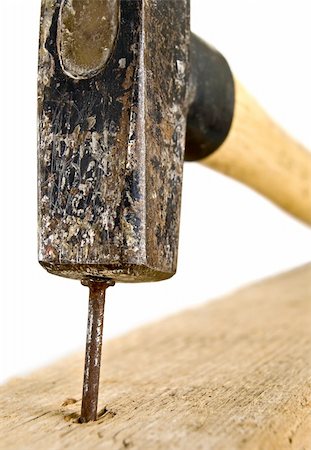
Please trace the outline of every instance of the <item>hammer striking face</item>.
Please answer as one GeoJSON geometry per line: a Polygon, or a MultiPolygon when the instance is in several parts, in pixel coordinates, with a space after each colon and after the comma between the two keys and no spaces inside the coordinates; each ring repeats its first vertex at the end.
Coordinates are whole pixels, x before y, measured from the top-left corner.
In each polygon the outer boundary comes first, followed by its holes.
{"type": "Polygon", "coordinates": [[[42,4],[39,59],[39,151],[39,261],[49,272],[63,276],[80,279],[87,277],[112,278],[117,281],[155,281],[171,277],[176,272],[182,180],[189,88],[189,47],[190,43],[189,2],[184,0],[44,0],[42,4]]]}

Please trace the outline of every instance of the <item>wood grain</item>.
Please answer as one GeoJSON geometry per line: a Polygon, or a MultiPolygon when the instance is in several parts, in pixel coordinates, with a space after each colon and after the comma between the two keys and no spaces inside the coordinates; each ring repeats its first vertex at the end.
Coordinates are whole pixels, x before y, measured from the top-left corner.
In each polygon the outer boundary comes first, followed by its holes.
{"type": "Polygon", "coordinates": [[[99,403],[104,410],[98,422],[82,425],[77,423],[81,402],[83,354],[72,356],[27,377],[14,380],[0,388],[0,449],[40,450],[81,449],[159,449],[264,450],[311,449],[311,264],[294,271],[243,289],[225,298],[188,311],[138,330],[104,345],[103,373],[99,403]]]}
{"type": "Polygon", "coordinates": [[[214,153],[200,162],[205,165],[237,180],[247,185],[266,197],[288,212],[311,226],[311,153],[291,137],[272,120],[240,83],[236,81],[236,102],[234,119],[231,130],[227,139],[221,147],[214,153]]]}

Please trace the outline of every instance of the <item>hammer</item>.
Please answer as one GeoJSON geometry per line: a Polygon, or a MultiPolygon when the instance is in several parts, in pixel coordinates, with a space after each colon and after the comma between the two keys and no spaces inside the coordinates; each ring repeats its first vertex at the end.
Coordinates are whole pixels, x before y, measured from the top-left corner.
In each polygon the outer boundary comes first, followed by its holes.
{"type": "Polygon", "coordinates": [[[190,0],[42,0],[39,55],[38,98],[38,190],[39,262],[50,273],[79,280],[90,289],[88,326],[81,417],[80,422],[96,421],[105,293],[107,288],[117,282],[148,282],[168,279],[176,273],[183,165],[184,160],[199,160],[204,164],[239,180],[260,192],[284,209],[305,222],[311,224],[311,155],[275,125],[239,84],[234,82],[229,66],[222,55],[190,32],[190,0]]]}

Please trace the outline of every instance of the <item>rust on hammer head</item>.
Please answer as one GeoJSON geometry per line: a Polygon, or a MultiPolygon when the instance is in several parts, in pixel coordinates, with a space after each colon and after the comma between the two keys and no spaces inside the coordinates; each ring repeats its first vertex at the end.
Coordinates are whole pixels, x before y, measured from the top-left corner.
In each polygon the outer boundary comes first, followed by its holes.
{"type": "Polygon", "coordinates": [[[112,278],[117,281],[155,281],[171,277],[176,271],[187,108],[190,33],[188,0],[121,0],[117,1],[89,0],[83,9],[79,0],[42,0],[39,60],[38,107],[39,123],[38,164],[39,220],[39,261],[50,273],[80,279],[86,277],[112,278]],[[96,18],[107,13],[110,18],[107,24],[96,18]],[[86,23],[84,32],[78,27],[86,23]]]}

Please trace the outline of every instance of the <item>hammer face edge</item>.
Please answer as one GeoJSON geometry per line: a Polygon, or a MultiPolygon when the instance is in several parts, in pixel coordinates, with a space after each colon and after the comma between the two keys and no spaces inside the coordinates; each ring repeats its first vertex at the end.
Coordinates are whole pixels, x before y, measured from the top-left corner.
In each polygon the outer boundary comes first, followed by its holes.
{"type": "Polygon", "coordinates": [[[83,278],[88,276],[111,277],[119,281],[154,281],[170,278],[176,272],[178,245],[179,222],[186,123],[190,28],[189,23],[189,1],[172,0],[155,2],[121,0],[119,30],[113,53],[102,71],[88,79],[74,80],[65,73],[61,64],[57,36],[60,1],[43,0],[39,60],[39,84],[38,91],[39,109],[38,183],[39,199],[39,261],[49,272],[72,278],[83,278]]]}
{"type": "Polygon", "coordinates": [[[175,272],[171,273],[167,272],[162,272],[146,266],[142,264],[136,265],[109,266],[97,264],[90,265],[84,264],[73,265],[71,264],[56,264],[39,262],[50,274],[51,274],[67,278],[80,280],[92,278],[101,279],[111,279],[117,282],[126,283],[154,282],[166,280],[174,276],[175,272]]]}

